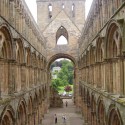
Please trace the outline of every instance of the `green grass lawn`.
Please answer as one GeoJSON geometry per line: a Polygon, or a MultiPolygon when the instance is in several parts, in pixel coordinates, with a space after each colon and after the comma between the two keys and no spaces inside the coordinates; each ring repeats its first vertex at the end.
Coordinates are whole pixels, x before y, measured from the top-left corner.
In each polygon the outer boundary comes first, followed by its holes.
{"type": "MultiPolygon", "coordinates": [[[[59,94],[63,94],[64,90],[64,86],[60,86],[58,87],[59,89],[58,93],[59,91],[59,94]]],[[[72,87],[72,91],[69,92],[69,94],[72,94],[73,92],[73,85],[69,85],[72,87]]]]}

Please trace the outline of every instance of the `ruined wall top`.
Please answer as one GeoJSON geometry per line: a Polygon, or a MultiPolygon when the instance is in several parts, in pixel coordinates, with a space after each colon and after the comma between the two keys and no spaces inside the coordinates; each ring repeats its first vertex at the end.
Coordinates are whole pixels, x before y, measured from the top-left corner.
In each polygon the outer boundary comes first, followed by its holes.
{"type": "Polygon", "coordinates": [[[32,22],[32,26],[34,30],[35,28],[35,32],[38,32],[35,34],[37,34],[39,39],[41,39],[42,43],[44,46],[45,48],[45,41],[46,41],[39,28],[31,13],[29,10],[29,9],[25,1],[26,0],[21,0],[22,2],[22,6],[24,6],[25,10],[25,14],[26,12],[29,17],[30,22],[32,22]]]}
{"type": "Polygon", "coordinates": [[[50,2],[61,1],[61,2],[66,1],[87,1],[85,0],[36,0],[36,2],[50,2]]]}
{"type": "MultiPolygon", "coordinates": [[[[84,29],[83,27],[81,38],[80,36],[79,42],[79,46],[81,49],[80,48],[80,53],[83,53],[85,50],[95,39],[108,22],[111,19],[116,15],[117,11],[119,11],[119,7],[120,9],[124,3],[124,1],[123,0],[119,0],[119,2],[114,2],[107,0],[93,0],[88,16],[85,22],[84,29]]],[[[103,36],[104,38],[104,34],[103,32],[100,34],[102,38],[103,36]]]]}

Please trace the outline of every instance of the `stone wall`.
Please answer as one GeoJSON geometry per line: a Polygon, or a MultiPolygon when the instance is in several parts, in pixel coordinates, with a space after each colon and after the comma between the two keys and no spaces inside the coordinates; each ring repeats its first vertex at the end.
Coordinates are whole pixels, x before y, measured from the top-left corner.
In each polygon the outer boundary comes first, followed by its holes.
{"type": "Polygon", "coordinates": [[[24,1],[22,0],[1,0],[0,3],[0,125],[17,125],[28,124],[32,125],[37,124],[35,125],[41,124],[43,117],[47,110],[48,106],[47,91],[47,73],[45,68],[46,66],[46,53],[45,48],[46,42],[38,27],[30,13],[24,1]]]}
{"type": "Polygon", "coordinates": [[[118,1],[114,0],[115,1],[100,0],[98,1],[94,0],[88,17],[86,21],[85,26],[83,30],[81,38],[79,40],[79,68],[81,73],[80,78],[80,86],[81,106],[80,106],[83,111],[84,116],[86,121],[86,123],[94,125],[103,125],[101,124],[110,125],[125,125],[124,117],[125,115],[124,111],[125,105],[124,107],[125,97],[125,87],[124,78],[125,70],[124,45],[124,38],[125,34],[124,29],[125,25],[124,21],[125,7],[124,9],[125,2],[121,0],[118,1]]]}

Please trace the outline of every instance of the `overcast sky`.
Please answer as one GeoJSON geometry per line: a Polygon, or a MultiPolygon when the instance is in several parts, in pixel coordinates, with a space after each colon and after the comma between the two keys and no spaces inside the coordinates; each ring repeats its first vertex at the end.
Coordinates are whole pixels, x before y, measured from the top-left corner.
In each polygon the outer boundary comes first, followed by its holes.
{"type": "MultiPolygon", "coordinates": [[[[32,14],[35,19],[36,21],[37,19],[37,13],[36,0],[25,0],[32,14]]],[[[86,17],[87,15],[89,10],[92,2],[92,0],[86,0],[86,17]]]]}

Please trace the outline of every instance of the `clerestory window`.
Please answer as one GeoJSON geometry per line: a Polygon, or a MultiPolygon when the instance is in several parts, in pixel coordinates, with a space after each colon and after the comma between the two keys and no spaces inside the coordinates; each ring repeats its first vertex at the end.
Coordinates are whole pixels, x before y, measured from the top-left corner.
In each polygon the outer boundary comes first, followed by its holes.
{"type": "Polygon", "coordinates": [[[62,34],[57,41],[57,45],[64,45],[68,44],[67,40],[62,34]]]}
{"type": "Polygon", "coordinates": [[[76,5],[72,4],[72,17],[75,17],[75,6],[76,5]]]}
{"type": "Polygon", "coordinates": [[[63,3],[62,5],[62,9],[66,8],[65,7],[63,3]]]}
{"type": "Polygon", "coordinates": [[[57,30],[56,39],[56,41],[57,45],[64,45],[68,44],[68,33],[66,29],[62,26],[57,30]]]}
{"type": "Polygon", "coordinates": [[[49,14],[49,18],[52,18],[52,5],[50,3],[48,7],[49,14]]]}

